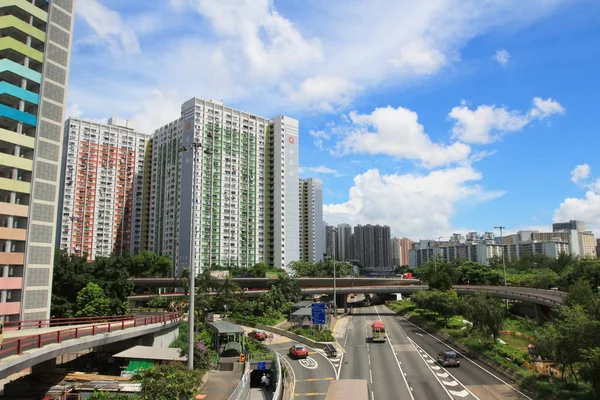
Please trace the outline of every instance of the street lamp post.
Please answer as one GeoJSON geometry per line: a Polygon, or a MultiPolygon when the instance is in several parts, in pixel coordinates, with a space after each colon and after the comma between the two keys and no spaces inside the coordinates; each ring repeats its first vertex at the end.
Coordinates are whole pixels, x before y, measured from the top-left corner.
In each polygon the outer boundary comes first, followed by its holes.
{"type": "MultiPolygon", "coordinates": [[[[333,291],[334,299],[334,317],[337,318],[337,295],[336,274],[336,264],[335,260],[336,256],[335,245],[335,236],[334,236],[332,242],[333,265],[333,275],[334,293],[333,291]]],[[[333,235],[337,234],[337,229],[333,228],[335,229],[332,229],[333,235]]]]}
{"type": "MultiPolygon", "coordinates": [[[[502,260],[503,264],[504,280],[504,286],[507,287],[507,277],[505,260],[505,256],[503,240],[503,229],[505,229],[505,226],[495,226],[494,228],[500,230],[501,242],[502,260]]],[[[505,299],[506,309],[507,314],[508,312],[508,298],[505,299]]]]}
{"type": "MultiPolygon", "coordinates": [[[[435,239],[434,241],[434,245],[432,250],[433,250],[434,266],[434,270],[437,274],[437,257],[436,252],[435,250],[437,241],[435,239]]],[[[442,237],[437,237],[438,241],[441,240],[442,237]]]]}
{"type": "Polygon", "coordinates": [[[180,152],[186,152],[191,149],[192,151],[192,191],[190,231],[190,240],[189,275],[190,295],[188,307],[188,361],[187,363],[189,371],[194,369],[194,363],[195,327],[195,280],[196,276],[195,272],[194,251],[194,237],[195,235],[194,228],[195,194],[195,168],[196,150],[202,147],[201,143],[194,142],[188,147],[182,146],[180,152]]]}

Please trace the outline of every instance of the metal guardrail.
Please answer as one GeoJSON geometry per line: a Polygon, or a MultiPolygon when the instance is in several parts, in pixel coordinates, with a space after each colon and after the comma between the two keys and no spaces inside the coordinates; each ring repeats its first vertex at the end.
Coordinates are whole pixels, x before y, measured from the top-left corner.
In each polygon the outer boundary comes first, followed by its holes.
{"type": "Polygon", "coordinates": [[[250,391],[250,372],[251,372],[249,368],[250,362],[246,362],[244,373],[239,383],[236,387],[232,394],[230,395],[229,400],[245,400],[249,399],[250,391]]]}
{"type": "Polygon", "coordinates": [[[34,335],[22,337],[17,339],[7,341],[1,344],[0,349],[0,360],[15,355],[19,355],[28,350],[38,349],[50,344],[60,343],[64,341],[89,336],[108,333],[121,330],[160,323],[166,324],[166,323],[180,320],[181,316],[177,313],[170,313],[161,315],[136,318],[132,318],[128,320],[113,321],[92,325],[82,326],[34,335]]]}
{"type": "Polygon", "coordinates": [[[44,319],[38,320],[31,320],[9,321],[4,322],[4,328],[6,331],[53,327],[88,324],[92,324],[104,322],[110,322],[126,320],[130,320],[134,318],[133,313],[128,315],[113,316],[91,317],[59,318],[44,319]]]}

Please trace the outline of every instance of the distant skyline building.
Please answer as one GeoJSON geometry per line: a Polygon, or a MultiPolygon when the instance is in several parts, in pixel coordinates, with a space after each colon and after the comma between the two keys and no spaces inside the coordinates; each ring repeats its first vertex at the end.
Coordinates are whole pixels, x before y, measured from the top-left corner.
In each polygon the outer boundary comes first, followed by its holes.
{"type": "Polygon", "coordinates": [[[394,266],[409,266],[409,251],[412,249],[413,241],[407,238],[398,238],[396,237],[392,239],[392,261],[394,266]]]}
{"type": "Polygon", "coordinates": [[[75,0],[33,1],[0,1],[0,9],[3,23],[0,38],[0,56],[2,100],[0,104],[0,263],[2,270],[0,277],[0,317],[3,321],[28,320],[42,320],[50,318],[50,309],[57,217],[62,212],[58,209],[64,114],[66,104],[74,18],[75,0]]]}
{"type": "Polygon", "coordinates": [[[229,107],[218,101],[193,98],[183,103],[180,118],[156,130],[152,142],[152,172],[148,229],[148,249],[159,254],[172,256],[177,273],[194,261],[197,273],[211,266],[249,266],[262,262],[283,269],[292,261],[299,260],[300,201],[298,179],[298,120],[282,116],[269,119],[229,107]],[[195,202],[192,211],[192,196],[195,202]],[[196,151],[191,144],[196,143],[196,151]]]}
{"type": "Polygon", "coordinates": [[[144,173],[144,164],[146,148],[150,135],[135,131],[131,121],[111,117],[106,124],[70,117],[65,124],[65,144],[63,148],[63,167],[61,172],[60,201],[63,216],[57,225],[57,247],[71,254],[82,255],[86,254],[89,262],[99,256],[107,257],[113,254],[123,255],[138,254],[142,248],[142,218],[145,205],[143,201],[144,173]]]}
{"type": "Polygon", "coordinates": [[[300,209],[299,241],[300,251],[300,260],[314,262],[319,262],[323,260],[324,253],[323,244],[323,228],[324,224],[323,219],[323,189],[322,180],[315,178],[308,178],[306,179],[299,179],[300,209]]]}
{"type": "Polygon", "coordinates": [[[566,231],[576,230],[578,232],[584,232],[585,230],[585,224],[583,221],[571,220],[567,222],[562,222],[554,223],[552,224],[552,228],[553,232],[557,232],[566,231]]]}
{"type": "Polygon", "coordinates": [[[354,227],[353,241],[353,258],[359,261],[363,268],[370,270],[393,270],[392,257],[392,245],[389,226],[371,225],[359,225],[354,227]]]}
{"type": "Polygon", "coordinates": [[[339,238],[336,226],[325,224],[325,239],[324,241],[325,245],[324,250],[326,259],[333,259],[334,255],[335,255],[336,260],[340,260],[340,247],[339,238]]]}
{"type": "Polygon", "coordinates": [[[343,260],[351,260],[351,236],[353,232],[351,225],[347,224],[338,224],[337,229],[338,240],[339,246],[339,255],[338,259],[343,260]]]}

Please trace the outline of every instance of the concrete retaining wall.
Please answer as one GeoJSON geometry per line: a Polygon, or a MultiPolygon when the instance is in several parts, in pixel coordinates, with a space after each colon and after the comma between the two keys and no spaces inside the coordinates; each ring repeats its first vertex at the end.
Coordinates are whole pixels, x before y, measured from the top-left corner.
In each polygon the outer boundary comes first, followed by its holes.
{"type": "Polygon", "coordinates": [[[273,333],[289,338],[293,340],[311,347],[320,349],[324,349],[327,344],[335,344],[335,342],[317,342],[310,339],[285,330],[270,326],[256,323],[244,322],[239,322],[233,319],[228,320],[236,324],[241,325],[247,326],[273,333]]]}

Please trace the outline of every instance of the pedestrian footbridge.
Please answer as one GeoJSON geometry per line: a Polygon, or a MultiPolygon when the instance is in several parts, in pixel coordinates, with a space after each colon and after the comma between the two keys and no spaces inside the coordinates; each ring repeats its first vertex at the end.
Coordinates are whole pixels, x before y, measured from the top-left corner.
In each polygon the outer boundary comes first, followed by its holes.
{"type": "Polygon", "coordinates": [[[87,320],[88,324],[83,324],[81,319],[72,322],[78,325],[56,325],[56,320],[38,321],[38,326],[32,327],[32,321],[21,321],[17,324],[13,323],[7,325],[7,329],[3,342],[0,347],[0,379],[28,368],[41,369],[55,362],[56,358],[67,354],[136,339],[142,340],[145,344],[158,347],[167,347],[177,336],[182,317],[177,313],[159,315],[140,317],[131,316],[109,317],[101,317],[87,320]]]}

